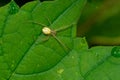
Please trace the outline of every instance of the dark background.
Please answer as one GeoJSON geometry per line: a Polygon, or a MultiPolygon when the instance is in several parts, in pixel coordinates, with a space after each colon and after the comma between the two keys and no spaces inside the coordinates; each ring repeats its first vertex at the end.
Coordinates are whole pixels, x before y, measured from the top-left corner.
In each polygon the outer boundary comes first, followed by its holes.
{"type": "MultiPolygon", "coordinates": [[[[13,0],[20,6],[21,6],[28,2],[33,1],[35,0],[13,0]]],[[[0,6],[2,6],[10,2],[12,0],[0,0],[0,6]]],[[[40,0],[41,2],[44,1],[50,1],[48,0],[40,0]]]]}

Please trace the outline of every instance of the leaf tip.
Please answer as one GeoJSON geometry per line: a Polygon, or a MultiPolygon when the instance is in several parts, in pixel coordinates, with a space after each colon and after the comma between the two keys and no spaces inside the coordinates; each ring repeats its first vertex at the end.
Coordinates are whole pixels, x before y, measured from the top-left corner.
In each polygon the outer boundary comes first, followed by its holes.
{"type": "Polygon", "coordinates": [[[11,0],[9,10],[9,14],[14,14],[18,12],[19,11],[19,7],[14,0],[11,0]]]}

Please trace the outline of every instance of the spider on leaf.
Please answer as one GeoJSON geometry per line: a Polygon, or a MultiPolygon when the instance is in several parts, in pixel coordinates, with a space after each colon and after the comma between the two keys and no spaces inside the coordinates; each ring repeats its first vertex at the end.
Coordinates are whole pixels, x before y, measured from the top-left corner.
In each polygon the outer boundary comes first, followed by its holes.
{"type": "MultiPolygon", "coordinates": [[[[59,39],[58,38],[56,35],[56,33],[60,31],[65,30],[71,27],[73,25],[68,25],[60,28],[58,29],[54,29],[56,30],[49,29],[51,28],[46,25],[39,22],[29,21],[35,24],[37,24],[43,26],[42,31],[43,34],[47,36],[47,38],[42,41],[47,41],[49,38],[51,36],[57,40],[60,44],[62,46],[63,46],[66,52],[70,50],[71,49],[67,46],[59,39]]],[[[48,21],[51,26],[51,23],[48,17],[47,19],[48,21]]]]}

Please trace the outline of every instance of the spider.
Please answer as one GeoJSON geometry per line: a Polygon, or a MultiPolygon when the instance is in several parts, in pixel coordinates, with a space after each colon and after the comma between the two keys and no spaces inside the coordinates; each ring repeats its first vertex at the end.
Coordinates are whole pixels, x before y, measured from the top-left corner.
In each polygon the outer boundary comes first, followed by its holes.
{"type": "MultiPolygon", "coordinates": [[[[47,41],[48,40],[50,36],[54,36],[52,37],[55,38],[61,45],[62,46],[63,46],[66,52],[70,50],[70,48],[69,48],[64,44],[63,43],[59,38],[58,40],[58,37],[56,35],[57,32],[64,30],[72,26],[72,25],[62,27],[62,28],[57,29],[53,30],[51,29],[46,25],[39,22],[38,24],[38,22],[30,21],[30,22],[43,26],[42,31],[43,34],[49,37],[47,37],[47,38],[42,41],[47,41]]],[[[51,24],[50,20],[47,18],[48,22],[51,24]]]]}

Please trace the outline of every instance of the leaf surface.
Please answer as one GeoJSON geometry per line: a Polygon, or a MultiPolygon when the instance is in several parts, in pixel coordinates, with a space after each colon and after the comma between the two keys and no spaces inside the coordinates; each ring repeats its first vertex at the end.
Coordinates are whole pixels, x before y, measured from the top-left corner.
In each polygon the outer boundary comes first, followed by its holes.
{"type": "MultiPolygon", "coordinates": [[[[0,8],[0,21],[1,19],[0,26],[0,66],[1,64],[0,68],[0,80],[28,80],[27,78],[29,78],[29,80],[35,80],[33,79],[40,80],[49,80],[49,76],[48,78],[46,78],[47,74],[44,74],[48,71],[51,70],[55,75],[54,70],[51,69],[59,63],[61,67],[62,65],[61,60],[62,60],[66,57],[67,57],[69,52],[73,53],[71,51],[73,47],[73,39],[71,39],[75,37],[76,30],[75,32],[76,27],[76,23],[79,18],[81,10],[85,2],[85,0],[57,0],[55,1],[50,1],[52,2],[46,1],[42,3],[37,1],[34,1],[26,4],[21,8],[19,9],[17,5],[16,5],[14,1],[5,6],[0,8]],[[53,30],[61,28],[65,26],[71,26],[71,27],[65,30],[58,32],[56,36],[67,46],[71,49],[67,52],[62,45],[56,40],[51,36],[50,36],[49,40],[48,40],[44,42],[43,41],[46,37],[47,36],[43,34],[41,30],[43,26],[36,24],[35,24],[30,21],[41,23],[46,25],[52,29],[53,30]],[[45,75],[42,79],[41,74],[45,75]],[[25,75],[29,75],[27,76],[25,78],[25,75]],[[51,24],[49,22],[50,20],[51,24]]],[[[52,80],[57,80],[60,78],[51,77],[52,80]]],[[[69,78],[67,77],[69,75],[65,74],[65,78],[69,78]]],[[[71,62],[68,66],[72,65],[71,62]]],[[[76,71],[73,68],[73,72],[76,71]]],[[[78,75],[76,78],[77,79],[78,75]]]]}
{"type": "Polygon", "coordinates": [[[120,69],[119,71],[120,65],[120,46],[96,46],[88,49],[88,48],[85,38],[75,38],[74,41],[74,48],[73,48],[78,54],[79,58],[78,61],[79,59],[78,63],[79,62],[80,80],[119,80],[120,78],[119,73],[120,75],[120,69]]]}
{"type": "Polygon", "coordinates": [[[120,69],[120,57],[114,57],[111,53],[114,47],[110,46],[112,47],[108,46],[96,46],[98,47],[94,47],[90,49],[81,51],[78,53],[82,53],[78,56],[80,56],[80,62],[79,60],[80,68],[80,72],[82,76],[84,79],[85,80],[119,80],[120,78],[119,73],[120,75],[119,67],[120,69]]]}

